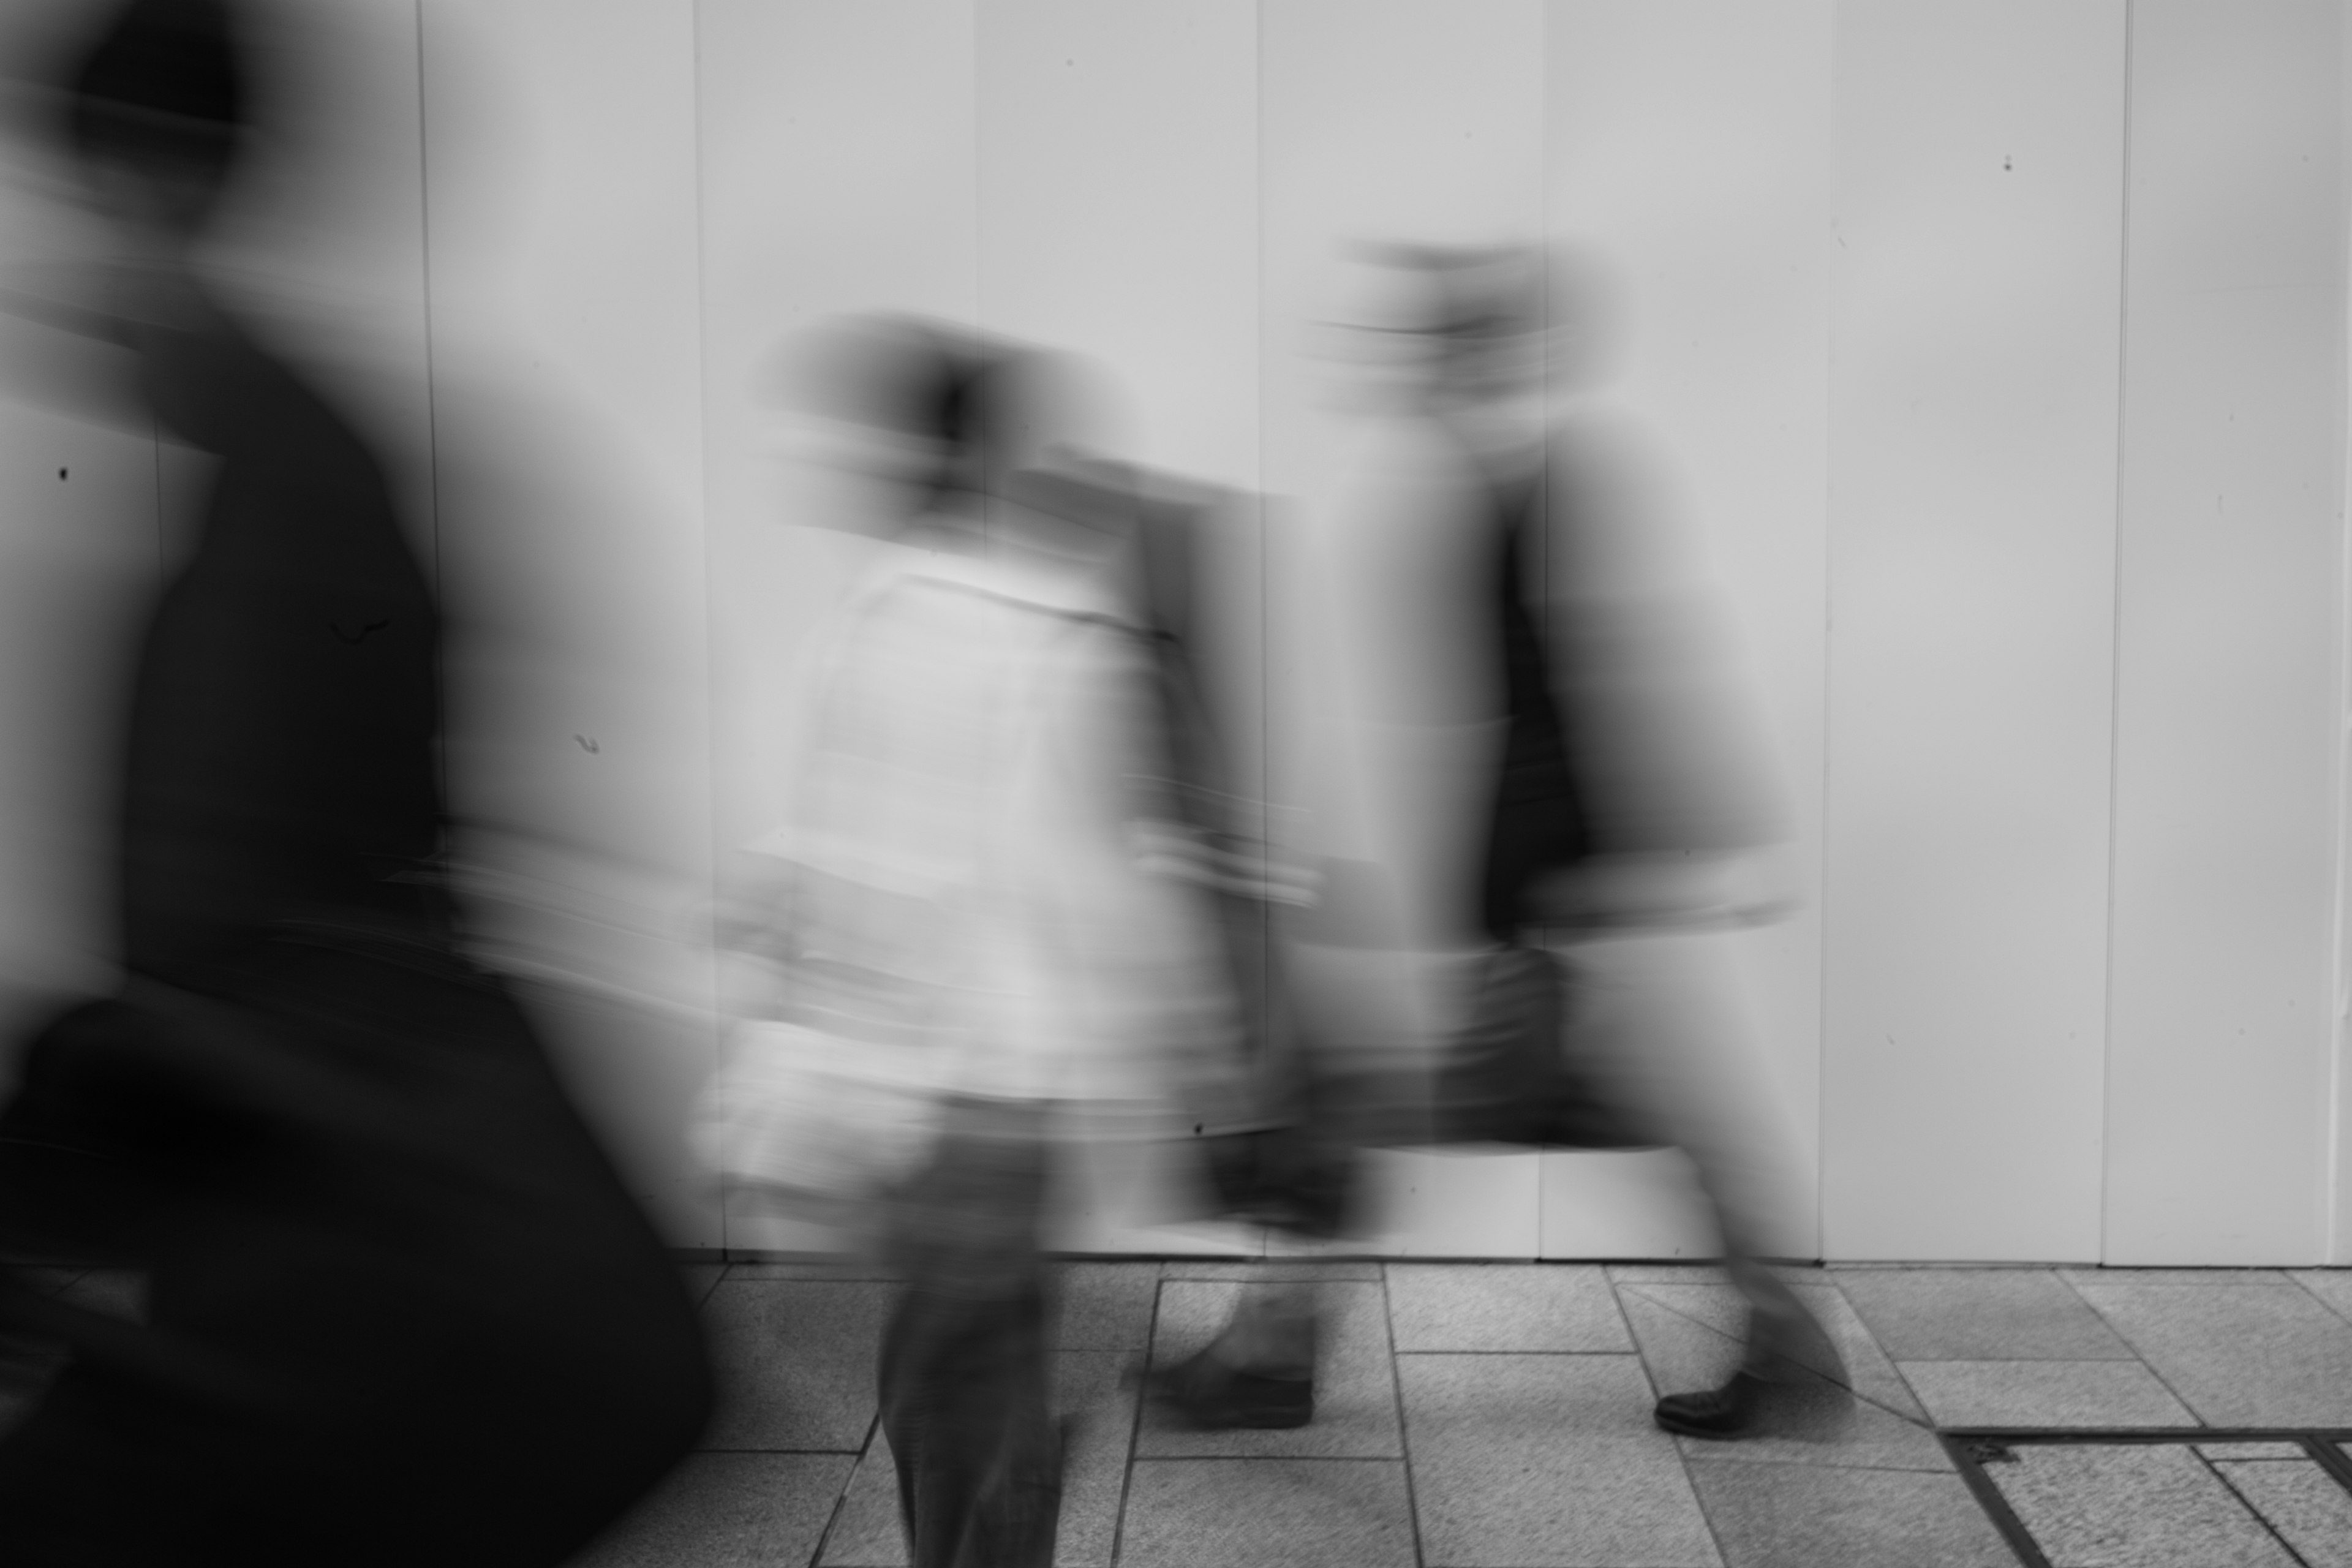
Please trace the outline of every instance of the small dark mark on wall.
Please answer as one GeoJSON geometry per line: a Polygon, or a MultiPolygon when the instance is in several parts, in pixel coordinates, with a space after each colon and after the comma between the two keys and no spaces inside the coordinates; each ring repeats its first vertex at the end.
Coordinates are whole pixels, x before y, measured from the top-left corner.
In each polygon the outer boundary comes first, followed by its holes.
{"type": "Polygon", "coordinates": [[[598,754],[601,750],[599,742],[594,739],[575,733],[573,738],[583,751],[591,754],[598,754]]]}
{"type": "Polygon", "coordinates": [[[2004,171],[2013,171],[2013,163],[2011,156],[2005,154],[2003,163],[2004,171]]]}
{"type": "Polygon", "coordinates": [[[347,633],[341,622],[331,622],[331,627],[338,637],[348,645],[357,645],[374,632],[387,627],[390,624],[389,618],[380,618],[362,625],[355,633],[347,633]]]}
{"type": "Polygon", "coordinates": [[[58,471],[58,479],[62,481],[67,480],[68,476],[68,470],[65,468],[60,468],[58,471]]]}

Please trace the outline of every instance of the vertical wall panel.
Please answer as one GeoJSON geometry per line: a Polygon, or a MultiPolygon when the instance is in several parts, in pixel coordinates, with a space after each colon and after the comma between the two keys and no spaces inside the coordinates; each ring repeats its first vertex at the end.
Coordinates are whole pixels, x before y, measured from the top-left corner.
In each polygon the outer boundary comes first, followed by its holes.
{"type": "MultiPolygon", "coordinates": [[[[1298,509],[1302,566],[1278,600],[1304,652],[1294,689],[1276,693],[1278,711],[1318,767],[1305,787],[1322,846],[1390,868],[1422,949],[1457,947],[1468,942],[1464,854],[1476,829],[1477,803],[1462,787],[1477,777],[1486,734],[1372,718],[1391,695],[1349,680],[1377,647],[1394,662],[1411,627],[1371,624],[1345,583],[1383,503],[1401,515],[1412,510],[1370,466],[1381,460],[1381,437],[1342,409],[1349,384],[1318,329],[1350,311],[1342,247],[1367,242],[1486,243],[1534,240],[1543,230],[1544,16],[1538,0],[1262,0],[1260,10],[1265,468],[1270,491],[1298,509]]],[[[1439,1021],[1445,963],[1369,952],[1349,990],[1358,997],[1380,994],[1364,1025],[1408,1039],[1439,1021]]],[[[1533,1256],[1538,1243],[1524,1161],[1447,1171],[1452,1202],[1493,1212],[1525,1212],[1513,1255],[1533,1256]]],[[[1421,649],[1432,665],[1459,655],[1441,645],[1421,649]]]]}
{"type": "MultiPolygon", "coordinates": [[[[1259,489],[1258,185],[1256,7],[1250,0],[1207,0],[1185,5],[1106,6],[1088,0],[981,0],[977,6],[979,319],[991,331],[1079,356],[1095,384],[1081,437],[1153,468],[1254,495],[1259,489]]],[[[1180,1147],[1146,1160],[1108,1152],[1094,1181],[1072,1185],[1062,1245],[1082,1251],[1160,1251],[1253,1245],[1256,1237],[1229,1227],[1164,1228],[1156,1223],[1197,1203],[1191,1151],[1180,1147]]],[[[1257,508],[1245,502],[1212,526],[1202,604],[1212,668],[1231,670],[1248,690],[1222,690],[1223,711],[1240,717],[1261,710],[1263,563],[1257,508]]],[[[1239,789],[1262,798],[1265,784],[1258,746],[1247,742],[1234,763],[1239,789]]]]}
{"type": "Polygon", "coordinates": [[[861,542],[824,529],[844,502],[792,442],[793,423],[779,403],[789,353],[809,329],[845,314],[890,311],[970,321],[978,310],[975,60],[971,0],[706,0],[699,9],[703,301],[713,637],[716,658],[717,833],[720,853],[777,826],[788,781],[795,668],[803,637],[866,557],[861,542]]]}
{"type": "MultiPolygon", "coordinates": [[[[1717,1050],[1759,1065],[1750,1123],[1794,1163],[1781,1206],[1793,1228],[1775,1245],[1792,1257],[1816,1254],[1821,922],[1820,891],[1829,263],[1831,0],[1658,6],[1633,0],[1554,0],[1549,8],[1547,192],[1552,234],[1588,253],[1615,279],[1619,370],[1593,396],[1645,449],[1670,497],[1683,565],[1732,637],[1726,668],[1762,729],[1770,786],[1785,802],[1790,850],[1774,874],[1801,909],[1788,924],[1695,944],[1733,950],[1695,966],[1743,994],[1716,1000],[1717,1050]]],[[[1594,1212],[1624,1207],[1621,1198],[1581,1205],[1566,1191],[1547,1197],[1547,1222],[1560,1208],[1563,1243],[1594,1212]]],[[[1601,1156],[1560,1156],[1559,1182],[1594,1168],[1601,1156]]],[[[1683,1201],[1688,1185],[1677,1178],[1654,1207],[1683,1201]]]]}
{"type": "Polygon", "coordinates": [[[2090,1258],[2098,1247],[2123,89],[2122,4],[1955,5],[1887,2],[1843,6],[1834,42],[1836,167],[1832,320],[1824,1243],[1832,1258],[2090,1258]]]}
{"type": "Polygon", "coordinates": [[[693,7],[688,0],[430,1],[423,9],[436,468],[445,592],[451,611],[449,776],[467,826],[481,937],[504,962],[549,983],[539,994],[557,1058],[632,1182],[676,1243],[718,1246],[719,1216],[682,1140],[687,1100],[713,1067],[708,955],[694,929],[710,889],[709,619],[704,547],[693,7]]]}
{"type": "MultiPolygon", "coordinates": [[[[715,843],[722,872],[733,848],[779,826],[787,808],[807,636],[869,560],[870,542],[837,530],[859,499],[794,441],[795,422],[780,402],[792,354],[811,329],[852,313],[898,312],[970,322],[978,310],[976,59],[971,0],[705,0],[698,9],[705,404],[714,693],[715,843]]],[[[822,1237],[751,1213],[730,1216],[730,1246],[790,1247],[822,1243],[822,1237]]]]}
{"type": "Polygon", "coordinates": [[[2320,1258],[2330,1013],[2341,514],[2343,293],[2340,6],[2313,3],[2211,6],[2145,0],[2134,6],[2116,764],[2113,1035],[2109,1066],[2106,1262],[2305,1263],[2320,1258]]]}

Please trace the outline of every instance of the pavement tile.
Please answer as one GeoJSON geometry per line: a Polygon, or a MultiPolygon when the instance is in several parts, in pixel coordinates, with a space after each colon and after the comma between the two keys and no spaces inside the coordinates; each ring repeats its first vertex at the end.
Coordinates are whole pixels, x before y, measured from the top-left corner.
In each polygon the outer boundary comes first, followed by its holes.
{"type": "Polygon", "coordinates": [[[810,1562],[849,1472],[848,1456],[745,1453],[691,1454],[637,1509],[572,1561],[571,1568],[803,1568],[810,1562]]]}
{"type": "Polygon", "coordinates": [[[1984,1466],[1984,1469],[2053,1564],[2131,1568],[2295,1568],[2294,1559],[2186,1445],[2039,1444],[2016,1446],[2014,1461],[1984,1466]]]}
{"type": "Polygon", "coordinates": [[[2105,1282],[2078,1285],[2078,1289],[2199,1417],[2213,1425],[2258,1427],[2352,1426],[2352,1325],[2282,1274],[2272,1284],[2189,1285],[2105,1282]]]}
{"type": "MultiPolygon", "coordinates": [[[[1307,1426],[1288,1430],[1194,1431],[1183,1426],[1175,1414],[1154,1402],[1145,1414],[1138,1454],[1148,1458],[1272,1456],[1393,1458],[1402,1454],[1383,1290],[1376,1282],[1327,1285],[1323,1294],[1326,1314],[1317,1376],[1315,1418],[1307,1426]]],[[[1157,1333],[1150,1357],[1153,1367],[1171,1366],[1207,1344],[1226,1321],[1241,1287],[1225,1281],[1168,1280],[1161,1283],[1157,1333]]]]}
{"type": "Polygon", "coordinates": [[[1311,1281],[1379,1282],[1382,1277],[1382,1264],[1359,1258],[1328,1261],[1299,1258],[1237,1261],[1210,1258],[1169,1259],[1159,1266],[1162,1279],[1202,1280],[1254,1283],[1311,1281]]]}
{"type": "Polygon", "coordinates": [[[2197,1418],[2147,1367],[2137,1362],[1975,1362],[1944,1361],[1898,1363],[1937,1425],[1945,1428],[2175,1427],[2198,1426],[2197,1418]]]}
{"type": "Polygon", "coordinates": [[[1056,1568],[1110,1568],[1118,1538],[1120,1507],[1133,1441],[1136,1388],[1126,1373],[1137,1358],[1125,1352],[1065,1352],[1053,1357],[1056,1409],[1068,1417],[1063,1503],[1055,1552],[1056,1568]]]}
{"type": "Polygon", "coordinates": [[[2200,1286],[2275,1285],[2286,1282],[2286,1271],[2275,1268],[2195,1268],[2063,1267],[2055,1270],[2063,1279],[2075,1286],[2122,1283],[2139,1285],[2200,1286]]]}
{"type": "MultiPolygon", "coordinates": [[[[1767,1435],[1730,1443],[1680,1436],[1676,1440],[1685,1459],[1742,1463],[1790,1463],[1949,1472],[1954,1466],[1940,1442],[1925,1427],[1819,1378],[1808,1376],[1794,1384],[1775,1385],[1767,1395],[1767,1435]]],[[[1738,1368],[1743,1350],[1738,1342],[1630,1291],[1622,1298],[1654,1387],[1663,1394],[1718,1386],[1738,1368]]]]}
{"type": "Polygon", "coordinates": [[[1666,1284],[1725,1284],[1728,1278],[1718,1264],[1608,1264],[1603,1266],[1605,1274],[1613,1284],[1643,1283],[1666,1284]]]}
{"type": "Polygon", "coordinates": [[[1718,1557],[1674,1442],[1651,1424],[1652,1389],[1636,1358],[1622,1355],[1420,1354],[1398,1360],[1425,1562],[1448,1568],[1538,1568],[1572,1564],[1644,1565],[1648,1568],[1717,1568],[1718,1557]]]}
{"type": "Polygon", "coordinates": [[[1134,1467],[1121,1535],[1120,1568],[1411,1568],[1416,1562],[1409,1495],[1402,1465],[1395,1461],[1254,1459],[1139,1460],[1134,1467]]]}
{"type": "Polygon", "coordinates": [[[2352,1568],[2352,1494],[2317,1466],[2304,1458],[2294,1462],[2220,1462],[2213,1467],[2311,1568],[2352,1568]]]}
{"type": "Polygon", "coordinates": [[[1157,1265],[1087,1262],[1061,1265],[1054,1270],[1059,1298],[1051,1342],[1057,1349],[1069,1350],[1143,1352],[1149,1347],[1152,1310],[1160,1281],[1157,1265]]]}
{"type": "Polygon", "coordinates": [[[890,1283],[898,1278],[897,1272],[876,1259],[843,1255],[838,1257],[784,1259],[757,1259],[730,1262],[729,1279],[738,1281],[834,1281],[890,1283]]]}
{"type": "Polygon", "coordinates": [[[1838,1285],[1889,1357],[1904,1362],[1929,1360],[2134,1360],[2134,1352],[2055,1271],[2036,1269],[1853,1271],[1842,1274],[1838,1285]]]}
{"type": "Polygon", "coordinates": [[[2330,1268],[2290,1271],[2289,1278],[2314,1294],[2340,1316],[2352,1321],[2352,1268],[2330,1268]]]}
{"type": "Polygon", "coordinates": [[[866,1452],[857,1458],[819,1560],[820,1568],[907,1568],[908,1558],[899,1516],[895,1464],[886,1439],[877,1430],[866,1452]]]}
{"type": "MultiPolygon", "coordinates": [[[[1791,1289],[1807,1307],[1838,1354],[1835,1359],[1816,1355],[1801,1359],[1811,1370],[1853,1390],[1859,1396],[1906,1418],[1925,1423],[1927,1416],[1905,1379],[1836,1285],[1822,1283],[1792,1283],[1791,1289]]],[[[1621,1288],[1621,1300],[1634,1293],[1688,1317],[1743,1344],[1748,1318],[1743,1298],[1730,1285],[1656,1285],[1635,1283],[1621,1288]]]]}
{"type": "Polygon", "coordinates": [[[2301,1445],[2292,1442],[2245,1441],[2242,1442],[2203,1443],[2192,1445],[2196,1451],[2207,1459],[2245,1459],[2308,1462],[2301,1445]]]}
{"type": "Polygon", "coordinates": [[[877,1351],[891,1288],[875,1283],[737,1279],[732,1273],[714,1289],[702,1311],[720,1394],[718,1410],[701,1442],[704,1449],[856,1452],[863,1447],[877,1407],[877,1351]]]}
{"type": "Polygon", "coordinates": [[[1692,1480],[1729,1568],[2015,1568],[2015,1557],[1957,1474],[1743,1464],[1708,1460],[1690,1463],[1692,1480]]]}
{"type": "Polygon", "coordinates": [[[1398,1352],[1630,1352],[1633,1347],[1606,1277],[1596,1266],[1390,1264],[1387,1278],[1391,1329],[1398,1352]]]}

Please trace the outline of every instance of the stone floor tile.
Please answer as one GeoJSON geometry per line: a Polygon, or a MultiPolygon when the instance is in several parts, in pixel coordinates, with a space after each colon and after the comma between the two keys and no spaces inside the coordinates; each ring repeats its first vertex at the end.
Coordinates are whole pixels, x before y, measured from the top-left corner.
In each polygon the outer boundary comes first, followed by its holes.
{"type": "Polygon", "coordinates": [[[2352,1568],[2352,1494],[2307,1458],[2291,1461],[2223,1461],[2213,1466],[2305,1562],[2308,1568],[2352,1568]]]}
{"type": "MultiPolygon", "coordinates": [[[[1812,1314],[1837,1353],[1801,1358],[1810,1369],[1841,1383],[1863,1398],[1907,1419],[1923,1422],[1927,1418],[1907,1384],[1837,1286],[1827,1282],[1791,1283],[1791,1289],[1812,1314]]],[[[1705,1324],[1719,1333],[1744,1344],[1748,1312],[1743,1300],[1730,1285],[1656,1285],[1635,1283],[1620,1289],[1621,1299],[1634,1293],[1705,1324]]]]}
{"type": "Polygon", "coordinates": [[[1159,1267],[1150,1262],[1129,1264],[1087,1262],[1060,1265],[1055,1271],[1060,1301],[1051,1342],[1058,1349],[1069,1350],[1143,1352],[1149,1347],[1152,1310],[1159,1285],[1159,1267]]]}
{"type": "Polygon", "coordinates": [[[812,1558],[852,1465],[848,1456],[746,1453],[690,1455],[642,1505],[575,1560],[570,1568],[803,1568],[812,1558]]]}
{"type": "Polygon", "coordinates": [[[1728,1568],[2015,1568],[2015,1557],[1958,1475],[1720,1462],[1711,1459],[1689,1464],[1691,1478],[1728,1568]]]}
{"type": "Polygon", "coordinates": [[[1064,1352],[1054,1356],[1056,1408],[1068,1419],[1063,1505],[1055,1551],[1056,1568],[1111,1568],[1128,1466],[1133,1449],[1136,1388],[1127,1374],[1138,1358],[1126,1352],[1064,1352]]]}
{"type": "Polygon", "coordinates": [[[1984,1466],[1983,1469],[2053,1565],[2091,1564],[2109,1568],[2294,1568],[2294,1560],[2231,1491],[2185,1445],[2017,1445],[2014,1461],[1984,1466]]]}
{"type": "Polygon", "coordinates": [[[865,1454],[857,1458],[818,1562],[821,1568],[907,1568],[908,1556],[899,1514],[895,1463],[886,1439],[877,1430],[865,1454]]]}
{"type": "Polygon", "coordinates": [[[1420,1354],[1398,1360],[1424,1560],[1434,1568],[1599,1564],[1673,1568],[1713,1568],[1720,1563],[1675,1444],[1651,1423],[1652,1390],[1636,1357],[1619,1355],[1420,1354]]]}
{"type": "Polygon", "coordinates": [[[2036,1269],[1855,1270],[1840,1274],[1839,1287],[1887,1354],[1897,1361],[1951,1360],[2131,1360],[2135,1353],[2055,1271],[2036,1269]]]}
{"type": "Polygon", "coordinates": [[[1166,1260],[1159,1266],[1162,1279],[1255,1282],[1321,1281],[1371,1283],[1381,1281],[1382,1267],[1380,1262],[1355,1258],[1330,1260],[1279,1258],[1258,1261],[1193,1258],[1166,1260]]]}
{"type": "Polygon", "coordinates": [[[2342,1317],[2352,1321],[2352,1268],[2330,1268],[2290,1271],[2289,1278],[2311,1292],[2342,1317]]]}
{"type": "Polygon", "coordinates": [[[2264,1427],[2352,1426],[2352,1325],[2283,1275],[2273,1284],[2200,1286],[2108,1281],[2078,1285],[2081,1293],[2200,1418],[2214,1425],[2264,1427]]]}
{"type": "Polygon", "coordinates": [[[737,1279],[731,1272],[713,1290],[702,1311],[719,1390],[719,1408],[702,1441],[705,1449],[855,1452],[863,1446],[876,1409],[876,1352],[890,1288],[872,1283],[737,1279]]]}
{"type": "Polygon", "coordinates": [[[2147,1367],[2137,1362],[1946,1362],[1898,1363],[1935,1423],[1941,1427],[2193,1427],[2199,1421],[2147,1367]]]}
{"type": "Polygon", "coordinates": [[[1256,1459],[1139,1460],[1134,1468],[1121,1534],[1120,1568],[1410,1568],[1415,1562],[1412,1513],[1403,1466],[1396,1461],[1256,1459]]]}
{"type": "Polygon", "coordinates": [[[729,1279],[738,1281],[832,1281],[887,1283],[897,1279],[897,1272],[875,1259],[847,1255],[835,1257],[754,1259],[730,1262],[729,1279]]]}
{"type": "Polygon", "coordinates": [[[1605,1274],[1613,1284],[1642,1283],[1668,1284],[1726,1284],[1728,1279],[1719,1264],[1609,1264],[1603,1266],[1605,1274]]]}
{"type": "MultiPolygon", "coordinates": [[[[1330,1458],[1396,1458],[1402,1454],[1383,1289],[1374,1282],[1328,1285],[1325,1293],[1327,1315],[1317,1378],[1315,1419],[1309,1426],[1291,1430],[1194,1431],[1183,1426],[1173,1413],[1154,1403],[1145,1414],[1138,1453],[1145,1457],[1314,1456],[1330,1458]]],[[[1161,1282],[1157,1334],[1150,1357],[1153,1367],[1171,1365],[1207,1344],[1225,1321],[1241,1287],[1218,1281],[1169,1280],[1161,1282]]]]}
{"type": "Polygon", "coordinates": [[[2056,1270],[2062,1279],[2074,1285],[2097,1285],[2121,1282],[2142,1285],[2212,1286],[2275,1285],[2286,1282],[2285,1271],[2274,1268],[2084,1267],[2063,1267],[2056,1270]]]}
{"type": "Polygon", "coordinates": [[[1596,1265],[1458,1265],[1392,1263],[1386,1268],[1392,1335],[1399,1352],[1623,1352],[1634,1349],[1607,1279],[1596,1265]]]}
{"type": "Polygon", "coordinates": [[[2247,1459],[2307,1462],[2307,1458],[2300,1444],[2293,1442],[2244,1441],[2240,1442],[2202,1443],[2191,1445],[2200,1455],[2208,1459],[2247,1459]]]}
{"type": "MultiPolygon", "coordinates": [[[[1952,1462],[1939,1441],[1926,1427],[1815,1376],[1791,1385],[1775,1385],[1767,1397],[1767,1435],[1730,1443],[1685,1437],[1677,1439],[1685,1458],[1748,1463],[1790,1463],[1936,1471],[1951,1471],[1952,1462]]],[[[1743,1352],[1739,1342],[1629,1290],[1622,1298],[1654,1387],[1662,1392],[1684,1392],[1720,1385],[1738,1368],[1743,1352]]]]}

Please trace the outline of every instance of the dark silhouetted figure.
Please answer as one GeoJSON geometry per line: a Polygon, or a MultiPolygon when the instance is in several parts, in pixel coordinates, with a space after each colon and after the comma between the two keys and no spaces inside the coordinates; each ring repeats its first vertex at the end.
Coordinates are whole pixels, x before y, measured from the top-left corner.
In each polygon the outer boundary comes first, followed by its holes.
{"type": "Polygon", "coordinates": [[[119,863],[123,991],[66,1014],[34,1040],[0,1126],[0,1244],[13,1256],[103,1258],[149,1272],[145,1325],[79,1314],[13,1281],[0,1294],[0,1322],[70,1344],[72,1361],[0,1447],[0,1560],[11,1563],[561,1563],[625,1510],[692,1445],[711,1397],[697,1322],[674,1266],[563,1093],[526,1021],[500,984],[460,956],[441,879],[436,612],[383,470],[358,432],[211,296],[188,258],[237,165],[249,90],[233,15],[217,0],[145,0],[115,9],[64,87],[66,148],[122,252],[108,314],[161,426],[217,460],[200,538],[157,605],[138,660],[124,743],[119,863]]]}

